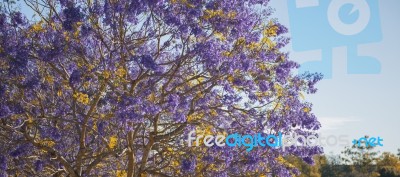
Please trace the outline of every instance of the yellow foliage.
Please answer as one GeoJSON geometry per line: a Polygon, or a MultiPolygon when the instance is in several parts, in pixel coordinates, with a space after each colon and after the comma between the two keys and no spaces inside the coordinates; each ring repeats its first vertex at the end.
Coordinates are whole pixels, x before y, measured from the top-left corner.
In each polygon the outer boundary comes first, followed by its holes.
{"type": "Polygon", "coordinates": [[[54,31],[55,29],[56,31],[56,26],[54,22],[51,22],[50,25],[54,31]]]}
{"type": "Polygon", "coordinates": [[[46,81],[51,84],[54,82],[54,78],[51,76],[49,75],[45,77],[45,81],[46,81]]]}
{"type": "Polygon", "coordinates": [[[205,135],[212,135],[213,133],[212,128],[214,128],[210,125],[208,126],[207,126],[204,132],[205,135]]]}
{"type": "Polygon", "coordinates": [[[273,109],[277,109],[281,108],[282,104],[279,102],[275,102],[275,108],[273,109]]]}
{"type": "Polygon", "coordinates": [[[205,14],[207,14],[203,16],[205,17],[203,18],[208,19],[218,16],[223,16],[224,14],[222,10],[220,9],[218,10],[205,10],[205,14]]]}
{"type": "Polygon", "coordinates": [[[277,34],[278,26],[274,26],[276,25],[272,26],[271,26],[264,30],[263,32],[264,36],[268,37],[272,37],[277,36],[277,34]]]}
{"type": "Polygon", "coordinates": [[[252,42],[247,46],[250,50],[259,50],[261,46],[261,44],[260,43],[252,42]]]}
{"type": "Polygon", "coordinates": [[[86,81],[88,82],[84,82],[83,85],[83,87],[86,89],[88,89],[90,85],[90,82],[86,81]]]}
{"type": "Polygon", "coordinates": [[[234,77],[231,75],[227,77],[227,80],[232,83],[234,81],[234,77]]]}
{"type": "Polygon", "coordinates": [[[76,93],[72,96],[78,101],[78,102],[86,105],[89,103],[89,99],[88,95],[80,92],[76,93]]]}
{"type": "Polygon", "coordinates": [[[285,56],[281,55],[280,58],[283,63],[285,60],[285,56]]]}
{"type": "Polygon", "coordinates": [[[268,24],[267,30],[266,28],[263,32],[264,36],[271,37],[277,36],[277,32],[279,28],[277,25],[275,25],[273,21],[270,21],[268,24]]]}
{"type": "Polygon", "coordinates": [[[32,26],[32,30],[35,32],[41,32],[45,31],[42,26],[43,22],[44,21],[40,21],[40,22],[35,24],[32,26]]]}
{"type": "Polygon", "coordinates": [[[194,113],[190,115],[187,117],[188,122],[192,122],[193,121],[198,120],[204,117],[204,114],[202,113],[194,113]]]}
{"type": "Polygon", "coordinates": [[[61,89],[57,91],[57,96],[60,97],[64,94],[63,93],[61,89]]]}
{"type": "Polygon", "coordinates": [[[215,32],[214,35],[216,38],[222,41],[225,41],[226,39],[226,38],[223,34],[219,32],[215,32]]]}
{"type": "Polygon", "coordinates": [[[232,19],[236,17],[237,13],[234,11],[230,11],[232,12],[229,12],[227,16],[228,16],[228,18],[232,19]]]}
{"type": "Polygon", "coordinates": [[[110,137],[108,146],[109,146],[110,149],[114,149],[117,145],[117,141],[118,139],[116,135],[115,135],[111,137],[110,137]]]}
{"type": "Polygon", "coordinates": [[[123,78],[127,73],[127,72],[123,67],[119,67],[121,68],[117,69],[116,74],[117,76],[123,78]]]}
{"type": "Polygon", "coordinates": [[[104,70],[102,74],[105,79],[109,79],[111,75],[111,73],[107,70],[105,70],[105,72],[104,70]]]}
{"type": "Polygon", "coordinates": [[[284,89],[282,88],[283,87],[278,84],[276,84],[275,83],[274,88],[277,92],[277,95],[278,97],[283,96],[284,92],[284,89]]]}
{"type": "Polygon", "coordinates": [[[204,77],[200,77],[197,79],[198,83],[201,83],[205,81],[205,78],[204,77]]]}
{"type": "Polygon", "coordinates": [[[243,37],[242,37],[238,38],[238,39],[235,43],[236,46],[241,46],[245,44],[246,43],[246,39],[243,37]]]}
{"type": "Polygon", "coordinates": [[[277,45],[267,37],[263,37],[261,42],[264,44],[266,44],[268,47],[269,48],[271,49],[275,47],[277,45]]]}
{"type": "Polygon", "coordinates": [[[73,34],[76,39],[79,35],[80,31],[78,28],[73,34]]]}
{"type": "Polygon", "coordinates": [[[42,140],[38,143],[44,146],[51,147],[53,147],[55,144],[55,142],[51,140],[45,139],[46,140],[42,140]]]}
{"type": "Polygon", "coordinates": [[[88,64],[87,67],[88,67],[88,71],[90,71],[95,68],[95,65],[91,64],[88,64]]]}
{"type": "Polygon", "coordinates": [[[286,166],[286,167],[290,168],[294,168],[296,167],[292,164],[288,162],[281,156],[277,157],[276,159],[278,162],[279,163],[286,166]]]}
{"type": "Polygon", "coordinates": [[[237,15],[237,12],[233,11],[231,11],[225,14],[223,11],[224,10],[218,9],[220,10],[205,10],[205,15],[203,16],[205,19],[209,19],[215,17],[222,17],[230,19],[234,19],[237,15]]]}
{"type": "Polygon", "coordinates": [[[228,57],[232,57],[233,55],[233,53],[228,51],[224,51],[222,54],[223,56],[228,57]]]}
{"type": "Polygon", "coordinates": [[[70,40],[69,33],[66,31],[63,33],[66,41],[69,41],[70,40]]]}
{"type": "Polygon", "coordinates": [[[256,96],[260,98],[265,97],[269,95],[269,92],[256,92],[256,96]]]}
{"type": "Polygon", "coordinates": [[[152,102],[154,102],[156,99],[156,97],[154,93],[152,93],[147,97],[147,101],[148,100],[152,102]]]}
{"type": "Polygon", "coordinates": [[[266,70],[267,68],[266,64],[264,63],[259,63],[258,66],[261,70],[266,70]]]}
{"type": "Polygon", "coordinates": [[[127,176],[127,172],[123,170],[117,170],[116,173],[116,177],[126,177],[127,176]]]}
{"type": "Polygon", "coordinates": [[[33,123],[33,119],[31,115],[27,114],[28,119],[28,123],[33,123]]]}
{"type": "Polygon", "coordinates": [[[172,164],[172,166],[177,167],[179,166],[179,162],[177,161],[173,161],[172,164]]]}
{"type": "Polygon", "coordinates": [[[93,126],[93,130],[97,130],[98,132],[97,121],[94,121],[93,126]]]}
{"type": "Polygon", "coordinates": [[[216,112],[213,108],[211,111],[211,115],[213,116],[217,116],[218,115],[217,110],[216,112]]]}
{"type": "Polygon", "coordinates": [[[99,118],[102,119],[103,119],[107,116],[104,114],[99,114],[99,118]]]}

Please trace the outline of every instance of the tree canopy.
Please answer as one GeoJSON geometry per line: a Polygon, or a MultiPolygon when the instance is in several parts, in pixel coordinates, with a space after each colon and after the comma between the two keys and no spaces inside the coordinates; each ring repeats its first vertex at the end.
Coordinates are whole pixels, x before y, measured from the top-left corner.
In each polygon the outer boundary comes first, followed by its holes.
{"type": "Polygon", "coordinates": [[[147,175],[160,176],[289,176],[300,173],[296,168],[284,162],[283,157],[293,154],[308,163],[313,163],[312,156],[323,152],[320,146],[288,147],[284,152],[281,148],[257,147],[250,152],[241,147],[188,147],[185,141],[188,133],[195,129],[196,134],[265,133],[296,133],[302,135],[314,134],[321,127],[312,111],[312,104],[304,100],[304,95],[316,92],[315,84],[323,77],[318,74],[297,75],[292,71],[300,66],[288,58],[288,53],[281,49],[288,44],[287,28],[271,17],[272,10],[266,0],[240,0],[232,1],[210,0],[59,0],[26,0],[21,2],[22,10],[18,10],[18,5],[6,1],[1,4],[0,17],[0,154],[0,174],[32,176],[143,176],[147,175]],[[27,7],[35,13],[35,18],[25,16],[24,11],[27,7]]]}

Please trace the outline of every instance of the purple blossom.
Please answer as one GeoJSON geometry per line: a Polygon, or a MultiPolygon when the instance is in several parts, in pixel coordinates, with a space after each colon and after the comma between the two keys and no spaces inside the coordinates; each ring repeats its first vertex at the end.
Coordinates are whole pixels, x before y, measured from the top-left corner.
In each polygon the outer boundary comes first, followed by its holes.
{"type": "Polygon", "coordinates": [[[1,171],[0,169],[0,177],[8,177],[8,175],[6,171],[1,171]]]}
{"type": "Polygon", "coordinates": [[[4,155],[0,155],[0,171],[4,171],[7,170],[7,159],[4,155]]]}
{"type": "Polygon", "coordinates": [[[210,163],[214,162],[214,157],[210,155],[207,155],[203,157],[202,160],[206,162],[210,163]]]}
{"type": "Polygon", "coordinates": [[[39,86],[40,82],[38,77],[32,76],[34,77],[29,78],[24,84],[24,87],[27,89],[33,89],[39,86]]]}
{"type": "Polygon", "coordinates": [[[156,4],[160,1],[158,0],[148,0],[146,1],[149,6],[153,6],[158,5],[156,4]]]}
{"type": "Polygon", "coordinates": [[[277,35],[279,35],[284,34],[288,32],[288,29],[286,27],[279,23],[276,23],[278,24],[274,24],[278,26],[277,35]]]}
{"type": "Polygon", "coordinates": [[[97,129],[100,135],[104,135],[105,133],[105,129],[108,124],[107,122],[101,121],[97,123],[97,129]]]}
{"type": "Polygon", "coordinates": [[[167,25],[174,26],[176,25],[177,26],[181,24],[180,20],[176,15],[170,14],[169,15],[165,17],[165,22],[167,25]]]}
{"type": "Polygon", "coordinates": [[[187,158],[182,159],[181,166],[181,168],[182,172],[187,174],[189,173],[193,173],[195,171],[196,165],[196,157],[193,155],[191,155],[187,158]]]}
{"type": "Polygon", "coordinates": [[[168,96],[167,104],[167,108],[168,107],[170,111],[172,111],[176,110],[176,109],[179,104],[179,99],[180,101],[179,95],[175,94],[172,94],[168,96]]]}
{"type": "Polygon", "coordinates": [[[98,0],[94,0],[93,5],[90,9],[90,12],[97,15],[101,14],[102,10],[102,8],[98,0]]]}
{"type": "Polygon", "coordinates": [[[259,85],[260,90],[264,92],[269,90],[270,86],[269,85],[266,81],[261,81],[260,80],[259,85]]]}
{"type": "Polygon", "coordinates": [[[188,33],[188,29],[189,27],[187,25],[183,24],[179,26],[178,30],[183,34],[184,34],[188,33]]]}
{"type": "Polygon", "coordinates": [[[22,18],[24,18],[21,12],[15,12],[11,14],[11,20],[12,24],[16,26],[19,25],[23,24],[24,23],[24,19],[22,18]]]}
{"type": "Polygon", "coordinates": [[[241,86],[243,83],[242,79],[238,78],[236,78],[233,80],[233,84],[237,86],[241,86]]]}
{"type": "Polygon", "coordinates": [[[39,160],[37,160],[34,165],[35,165],[35,171],[37,172],[41,172],[43,169],[43,164],[44,166],[43,161],[39,160]]]}
{"type": "Polygon", "coordinates": [[[7,105],[4,105],[0,103],[0,118],[4,118],[8,116],[11,112],[7,105]]]}
{"type": "Polygon", "coordinates": [[[57,141],[61,140],[62,137],[58,129],[54,127],[51,127],[49,132],[49,136],[53,139],[57,141]]]}
{"type": "Polygon", "coordinates": [[[28,66],[28,62],[29,56],[28,51],[26,47],[18,46],[16,49],[16,53],[15,57],[11,60],[10,65],[11,63],[10,71],[11,69],[11,73],[19,74],[24,72],[26,67],[28,66]]]}
{"type": "Polygon", "coordinates": [[[3,28],[6,24],[6,22],[7,18],[5,14],[1,13],[0,14],[0,27],[3,27],[0,29],[4,29],[3,28]]]}
{"type": "Polygon", "coordinates": [[[87,37],[90,33],[92,30],[92,29],[88,24],[87,26],[86,24],[82,26],[81,29],[81,33],[82,37],[87,37]]]}
{"type": "Polygon", "coordinates": [[[27,147],[29,146],[25,145],[21,145],[19,146],[15,149],[15,150],[10,153],[10,156],[15,157],[17,157],[23,155],[25,152],[26,154],[27,147]]]}
{"type": "Polygon", "coordinates": [[[65,7],[66,6],[72,2],[69,0],[60,0],[60,4],[65,7]]]}
{"type": "Polygon", "coordinates": [[[130,108],[130,109],[123,110],[118,112],[117,115],[118,119],[122,121],[123,122],[129,121],[133,122],[138,123],[142,122],[144,120],[143,116],[140,115],[136,113],[133,109],[134,108],[130,108]]]}
{"type": "Polygon", "coordinates": [[[65,19],[63,23],[63,28],[68,31],[72,31],[74,26],[76,23],[81,21],[83,17],[83,15],[81,12],[79,7],[74,7],[73,5],[69,5],[68,7],[63,10],[63,14],[65,15],[65,19]]]}
{"type": "Polygon", "coordinates": [[[16,102],[9,104],[9,109],[10,109],[12,113],[17,114],[21,114],[25,112],[24,109],[20,103],[14,103],[16,102]]]}
{"type": "Polygon", "coordinates": [[[178,123],[181,123],[186,121],[186,116],[182,113],[178,112],[180,113],[176,113],[173,118],[174,121],[178,123]]]}
{"type": "Polygon", "coordinates": [[[313,161],[312,157],[305,157],[303,158],[304,162],[306,162],[308,164],[314,164],[314,159],[313,161]]]}
{"type": "Polygon", "coordinates": [[[192,27],[191,32],[193,34],[196,36],[200,34],[201,34],[202,30],[200,27],[196,26],[194,27],[192,27]]]}
{"type": "Polygon", "coordinates": [[[71,85],[75,85],[81,82],[82,80],[82,74],[80,70],[74,70],[70,76],[69,81],[69,82],[71,85]]]}
{"type": "Polygon", "coordinates": [[[143,66],[147,68],[152,70],[156,70],[158,67],[158,66],[155,62],[153,58],[149,55],[144,55],[140,57],[140,61],[143,66]]]}

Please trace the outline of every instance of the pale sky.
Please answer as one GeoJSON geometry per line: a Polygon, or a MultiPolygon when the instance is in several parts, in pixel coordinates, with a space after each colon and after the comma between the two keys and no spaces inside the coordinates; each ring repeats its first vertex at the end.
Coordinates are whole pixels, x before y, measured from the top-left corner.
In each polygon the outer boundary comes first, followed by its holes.
{"type": "MultiPolygon", "coordinates": [[[[400,148],[400,59],[399,55],[400,49],[400,1],[396,0],[382,0],[378,2],[379,4],[379,14],[382,39],[379,42],[358,44],[358,53],[362,55],[374,57],[378,59],[381,65],[381,72],[378,74],[347,74],[347,63],[346,46],[338,47],[333,48],[332,55],[333,61],[332,78],[322,80],[316,87],[320,90],[314,95],[307,96],[307,99],[313,103],[313,111],[317,116],[323,126],[321,132],[325,135],[347,135],[352,139],[357,139],[364,135],[379,136],[383,139],[383,147],[375,148],[380,151],[386,151],[397,152],[397,148],[400,148]]],[[[294,51],[291,45],[286,49],[290,51],[290,58],[295,61],[301,64],[308,61],[321,59],[321,50],[303,51],[294,51]]],[[[288,12],[288,1],[271,0],[271,6],[276,9],[274,16],[291,30],[289,13],[288,12]]],[[[336,155],[345,148],[337,146],[335,147],[324,147],[326,153],[332,152],[336,155]]],[[[309,2],[314,3],[319,0],[296,0],[305,3],[309,2]]],[[[314,22],[304,18],[304,26],[314,22]]],[[[307,41],[311,43],[314,41],[307,41]]]]}

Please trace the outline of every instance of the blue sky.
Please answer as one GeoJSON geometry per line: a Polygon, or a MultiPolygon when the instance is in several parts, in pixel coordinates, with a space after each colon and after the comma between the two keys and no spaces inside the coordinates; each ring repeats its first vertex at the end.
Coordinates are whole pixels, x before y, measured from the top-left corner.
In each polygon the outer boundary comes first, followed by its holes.
{"type": "MultiPolygon", "coordinates": [[[[383,147],[375,148],[380,151],[386,151],[397,152],[397,148],[400,148],[400,77],[400,56],[399,58],[400,45],[399,41],[400,37],[400,11],[398,10],[400,6],[400,1],[396,0],[385,0],[377,2],[378,6],[370,7],[371,9],[376,8],[378,14],[371,14],[377,12],[372,10],[370,15],[379,15],[378,23],[374,26],[380,28],[381,37],[373,42],[360,42],[354,39],[349,36],[347,42],[337,45],[334,39],[326,42],[336,44],[336,47],[326,48],[325,46],[325,51],[330,49],[332,60],[332,72],[331,79],[324,79],[317,86],[319,90],[316,95],[308,95],[307,99],[313,103],[313,112],[316,114],[323,126],[321,132],[324,135],[348,135],[350,140],[359,138],[364,135],[379,136],[383,139],[383,147]],[[355,48],[359,55],[374,57],[380,64],[380,72],[373,74],[348,74],[347,67],[348,52],[355,48]]],[[[299,51],[293,49],[293,42],[287,48],[290,53],[290,58],[302,64],[312,61],[324,60],[328,59],[322,49],[305,50],[299,51]]],[[[291,25],[288,7],[288,1],[284,1],[272,0],[270,5],[277,10],[274,15],[282,23],[288,27],[291,32],[294,30],[291,25]]],[[[326,153],[332,152],[337,155],[345,147],[341,146],[327,147],[326,145],[325,150],[326,153]]],[[[306,18],[301,19],[297,18],[296,24],[300,22],[305,25],[309,25],[314,22],[306,18]]],[[[318,0],[297,0],[297,3],[318,3],[318,0]]],[[[317,39],[310,37],[309,43],[313,43],[317,39]]],[[[326,13],[320,15],[326,18],[326,13]]]]}

